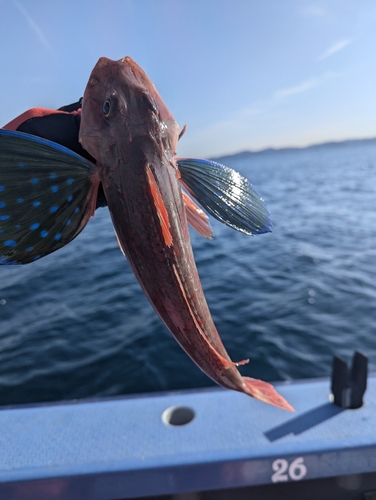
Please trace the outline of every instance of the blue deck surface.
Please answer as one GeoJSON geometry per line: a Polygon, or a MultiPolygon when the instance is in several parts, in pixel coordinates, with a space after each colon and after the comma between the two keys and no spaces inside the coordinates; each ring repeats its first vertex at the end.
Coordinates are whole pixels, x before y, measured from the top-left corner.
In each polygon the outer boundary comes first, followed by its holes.
{"type": "Polygon", "coordinates": [[[342,410],[329,402],[329,380],[316,380],[277,386],[278,390],[296,409],[295,413],[286,412],[256,401],[240,393],[219,389],[162,394],[110,400],[0,409],[0,499],[65,499],[74,500],[126,498],[291,481],[376,471],[376,377],[369,377],[364,407],[356,410],[342,410]],[[174,406],[191,408],[195,414],[194,419],[186,425],[174,426],[162,422],[163,411],[174,406]]]}

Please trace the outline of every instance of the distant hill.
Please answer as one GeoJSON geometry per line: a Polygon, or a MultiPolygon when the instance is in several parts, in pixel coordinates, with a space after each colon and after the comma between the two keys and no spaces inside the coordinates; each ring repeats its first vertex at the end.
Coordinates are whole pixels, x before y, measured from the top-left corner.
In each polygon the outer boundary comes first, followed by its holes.
{"type": "Polygon", "coordinates": [[[307,150],[326,148],[331,147],[335,148],[341,146],[341,147],[346,146],[373,144],[376,144],[376,138],[369,138],[367,139],[356,139],[341,141],[334,141],[323,143],[302,147],[271,148],[255,151],[243,151],[238,153],[220,156],[211,159],[215,161],[223,161],[229,159],[245,159],[251,156],[263,154],[269,154],[285,152],[289,152],[307,150]]]}

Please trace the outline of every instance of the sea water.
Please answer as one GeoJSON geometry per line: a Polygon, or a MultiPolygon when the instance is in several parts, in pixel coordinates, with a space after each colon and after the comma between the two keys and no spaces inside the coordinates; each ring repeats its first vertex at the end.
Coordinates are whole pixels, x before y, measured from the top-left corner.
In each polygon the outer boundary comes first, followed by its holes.
{"type": "MultiPolygon", "coordinates": [[[[361,141],[299,150],[282,150],[225,157],[225,163],[247,177],[265,200],[273,218],[273,233],[249,237],[212,220],[215,237],[211,242],[192,231],[192,244],[204,291],[217,328],[233,361],[250,358],[250,363],[240,369],[244,375],[271,381],[329,376],[333,354],[341,355],[348,362],[356,348],[369,357],[371,371],[376,369],[376,141],[361,141]]],[[[0,405],[110,396],[210,386],[214,384],[186,355],[160,321],[144,296],[117,244],[108,210],[98,210],[86,229],[68,247],[26,266],[0,266],[0,405]]]]}

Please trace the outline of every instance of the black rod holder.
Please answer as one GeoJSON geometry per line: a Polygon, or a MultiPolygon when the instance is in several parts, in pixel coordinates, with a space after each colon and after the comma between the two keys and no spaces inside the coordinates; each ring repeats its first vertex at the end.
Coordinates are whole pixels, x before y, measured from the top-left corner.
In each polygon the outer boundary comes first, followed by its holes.
{"type": "Polygon", "coordinates": [[[345,409],[355,409],[360,408],[363,404],[363,396],[367,387],[368,363],[368,358],[363,354],[358,351],[355,351],[352,362],[351,372],[349,372],[348,366],[344,360],[337,356],[333,357],[332,373],[331,380],[331,389],[334,399],[334,404],[345,409]]]}

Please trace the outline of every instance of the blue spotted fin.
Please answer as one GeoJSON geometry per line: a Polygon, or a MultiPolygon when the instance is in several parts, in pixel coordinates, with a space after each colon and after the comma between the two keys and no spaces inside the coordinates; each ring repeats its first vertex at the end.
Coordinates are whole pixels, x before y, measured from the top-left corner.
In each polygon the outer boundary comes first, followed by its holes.
{"type": "Polygon", "coordinates": [[[189,159],[179,159],[177,162],[181,176],[181,182],[191,196],[195,198],[206,211],[219,221],[239,231],[249,235],[255,235],[270,232],[272,226],[271,217],[263,201],[246,178],[230,168],[213,161],[187,158],[189,159]]]}
{"type": "Polygon", "coordinates": [[[36,260],[66,245],[84,228],[95,209],[99,180],[91,163],[65,147],[38,137],[14,131],[0,130],[0,265],[25,264],[36,260]]]}

